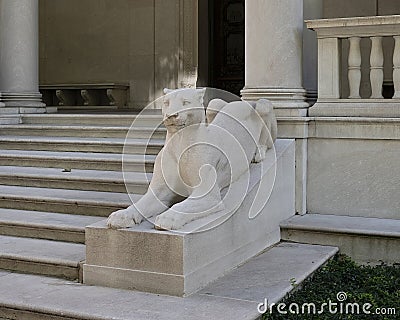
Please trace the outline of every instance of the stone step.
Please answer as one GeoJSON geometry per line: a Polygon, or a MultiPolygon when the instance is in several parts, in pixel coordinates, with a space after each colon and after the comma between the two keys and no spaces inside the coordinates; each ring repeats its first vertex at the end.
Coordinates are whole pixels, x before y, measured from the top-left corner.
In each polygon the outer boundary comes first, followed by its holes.
{"type": "MultiPolygon", "coordinates": [[[[128,207],[132,203],[128,194],[107,192],[72,190],[61,189],[41,188],[14,186],[0,186],[0,207],[9,209],[32,210],[73,214],[106,217],[112,212],[119,209],[128,207]]],[[[137,201],[141,195],[131,195],[133,201],[137,201]]]]}
{"type": "MultiPolygon", "coordinates": [[[[0,150],[0,165],[7,166],[20,166],[43,167],[59,168],[64,169],[101,170],[108,170],[121,171],[122,167],[122,155],[117,153],[98,153],[76,152],[60,152],[29,150],[4,150],[0,150]]],[[[154,155],[130,155],[124,157],[124,161],[128,166],[130,171],[138,171],[143,172],[145,168],[148,172],[152,171],[154,165],[155,157],[154,155]]]]}
{"type": "Polygon", "coordinates": [[[2,114],[0,110],[0,125],[8,125],[13,124],[13,125],[22,123],[21,122],[21,118],[19,114],[15,115],[2,114]]]}
{"type": "Polygon", "coordinates": [[[75,169],[63,169],[51,168],[29,167],[7,166],[0,166],[0,185],[21,186],[64,189],[100,191],[111,192],[119,192],[126,193],[125,181],[126,181],[129,188],[129,192],[133,193],[142,194],[146,192],[149,182],[151,178],[151,174],[146,175],[145,173],[131,172],[125,174],[125,179],[122,172],[114,171],[85,170],[75,169]]]}
{"type": "Polygon", "coordinates": [[[161,112],[154,112],[154,114],[147,114],[138,116],[137,114],[128,113],[120,114],[95,114],[84,114],[80,113],[72,114],[42,114],[44,115],[26,114],[22,115],[22,123],[27,124],[40,124],[63,125],[94,125],[117,126],[126,126],[130,127],[134,121],[135,126],[146,127],[157,127],[162,121],[161,112]]]}
{"type": "Polygon", "coordinates": [[[30,211],[0,208],[0,234],[10,236],[33,238],[79,243],[85,243],[85,227],[104,219],[104,217],[87,216],[56,213],[48,212],[30,211]]]}
{"type": "Polygon", "coordinates": [[[333,247],[317,246],[298,244],[282,243],[255,257],[210,285],[199,292],[184,298],[116,289],[88,286],[59,279],[53,279],[39,276],[0,272],[1,283],[0,290],[0,317],[23,320],[86,319],[104,320],[108,319],[129,320],[143,320],[152,319],[169,320],[173,319],[198,320],[258,319],[261,315],[258,311],[258,305],[268,299],[269,303],[276,303],[294,289],[293,282],[300,283],[315,272],[323,264],[337,253],[338,249],[333,247]]]}
{"type": "Polygon", "coordinates": [[[0,129],[0,135],[25,136],[38,136],[61,137],[72,137],[115,138],[125,138],[129,129],[130,133],[130,137],[142,139],[165,139],[166,131],[165,127],[154,130],[156,128],[138,127],[131,128],[128,126],[109,126],[91,125],[93,126],[85,125],[50,125],[28,124],[21,124],[17,125],[2,125],[0,129]]]}
{"type": "Polygon", "coordinates": [[[149,154],[156,155],[160,151],[164,144],[164,140],[154,139],[149,142],[145,139],[131,139],[125,144],[125,139],[117,138],[90,138],[68,137],[49,137],[37,136],[33,137],[17,136],[0,136],[0,149],[25,150],[59,151],[67,151],[109,153],[123,153],[124,146],[128,147],[131,154],[149,154]]]}
{"type": "Polygon", "coordinates": [[[118,111],[118,106],[100,105],[95,105],[89,106],[81,105],[63,106],[57,106],[57,110],[58,112],[73,113],[84,111],[85,112],[108,112],[110,113],[118,111]]]}
{"type": "Polygon", "coordinates": [[[339,246],[341,253],[348,255],[358,262],[363,263],[370,263],[374,264],[383,261],[387,263],[398,263],[400,260],[400,220],[396,219],[387,219],[343,216],[314,214],[307,214],[303,216],[295,216],[281,223],[281,236],[283,240],[304,243],[339,246]]]}
{"type": "MultiPolygon", "coordinates": [[[[79,279],[79,266],[85,257],[85,246],[80,244],[46,240],[6,236],[0,235],[0,269],[10,270],[27,273],[54,276],[74,280],[79,279]]],[[[27,282],[25,286],[30,286],[27,282]]]]}

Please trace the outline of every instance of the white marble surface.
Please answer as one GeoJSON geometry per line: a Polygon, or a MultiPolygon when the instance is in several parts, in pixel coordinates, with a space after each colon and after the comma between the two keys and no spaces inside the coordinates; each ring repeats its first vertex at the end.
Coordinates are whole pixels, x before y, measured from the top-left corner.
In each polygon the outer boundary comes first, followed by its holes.
{"type": "Polygon", "coordinates": [[[310,139],[309,144],[307,205],[309,213],[314,213],[340,215],[383,218],[400,219],[400,191],[398,187],[400,183],[399,148],[400,140],[377,140],[357,139],[323,138],[321,139],[310,139]]]}

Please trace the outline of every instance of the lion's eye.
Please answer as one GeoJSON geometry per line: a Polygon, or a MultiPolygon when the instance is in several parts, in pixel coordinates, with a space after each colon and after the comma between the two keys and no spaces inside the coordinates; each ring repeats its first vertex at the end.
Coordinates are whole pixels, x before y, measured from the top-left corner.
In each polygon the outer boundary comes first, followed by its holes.
{"type": "Polygon", "coordinates": [[[170,104],[169,100],[164,100],[164,104],[165,106],[169,106],[169,102],[170,104]]]}
{"type": "Polygon", "coordinates": [[[190,104],[190,101],[188,100],[184,100],[183,103],[184,107],[185,106],[190,104]]]}

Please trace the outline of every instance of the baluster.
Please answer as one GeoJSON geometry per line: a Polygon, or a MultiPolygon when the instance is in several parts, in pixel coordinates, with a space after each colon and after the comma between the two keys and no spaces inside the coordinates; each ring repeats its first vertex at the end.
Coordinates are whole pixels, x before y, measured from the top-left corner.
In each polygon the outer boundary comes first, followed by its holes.
{"type": "Polygon", "coordinates": [[[393,80],[395,92],[393,98],[396,99],[400,99],[400,36],[394,36],[395,44],[394,52],[393,57],[393,80]]]}
{"type": "Polygon", "coordinates": [[[360,41],[360,37],[349,37],[350,45],[348,60],[348,77],[349,81],[350,93],[349,98],[353,99],[360,98],[360,93],[361,71],[361,60],[360,41]]]}
{"type": "Polygon", "coordinates": [[[378,36],[379,37],[371,37],[371,41],[372,45],[371,47],[370,62],[370,76],[371,90],[372,92],[370,98],[379,99],[383,99],[382,91],[384,74],[383,69],[384,58],[383,54],[382,41],[382,37],[378,36]]]}

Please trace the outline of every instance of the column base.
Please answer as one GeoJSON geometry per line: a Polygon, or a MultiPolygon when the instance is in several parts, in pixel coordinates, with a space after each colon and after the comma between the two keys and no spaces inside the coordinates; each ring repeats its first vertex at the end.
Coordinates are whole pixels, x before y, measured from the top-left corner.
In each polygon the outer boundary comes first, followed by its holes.
{"type": "Polygon", "coordinates": [[[246,87],[241,91],[242,99],[246,101],[255,101],[263,98],[269,100],[273,103],[276,116],[307,116],[308,109],[309,105],[306,101],[306,91],[301,88],[286,88],[268,87],[252,88],[246,87]]]}
{"type": "Polygon", "coordinates": [[[318,91],[316,90],[307,89],[306,92],[306,101],[309,105],[311,107],[317,102],[318,96],[318,91]]]}
{"type": "Polygon", "coordinates": [[[42,95],[38,92],[24,92],[20,93],[6,92],[2,92],[0,95],[0,114],[11,114],[34,113],[47,113],[47,109],[45,103],[42,102],[42,95]]]}

